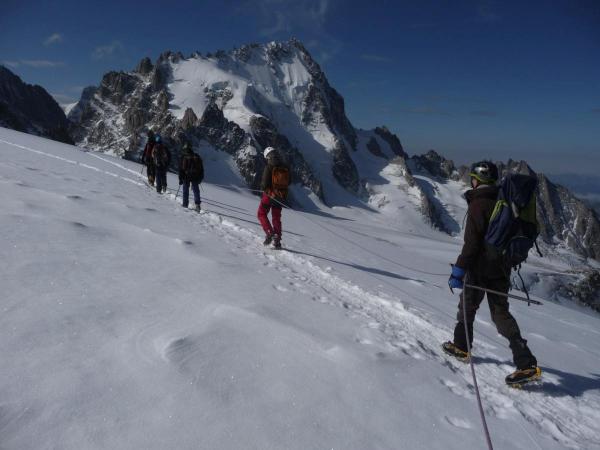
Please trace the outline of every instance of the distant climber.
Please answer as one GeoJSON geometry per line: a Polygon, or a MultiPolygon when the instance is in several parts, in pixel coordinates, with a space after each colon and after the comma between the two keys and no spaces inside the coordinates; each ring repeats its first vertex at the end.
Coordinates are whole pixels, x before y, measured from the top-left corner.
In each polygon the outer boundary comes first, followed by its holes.
{"type": "Polygon", "coordinates": [[[290,183],[290,168],[282,161],[278,152],[272,147],[267,147],[263,154],[267,162],[267,164],[263,172],[261,183],[261,189],[263,192],[257,214],[258,218],[265,233],[266,237],[263,243],[266,247],[272,243],[276,249],[281,249],[282,226],[281,221],[282,204],[286,200],[288,192],[288,187],[290,183]],[[271,211],[273,224],[270,223],[268,216],[269,211],[271,211]]]}
{"type": "Polygon", "coordinates": [[[189,203],[189,190],[191,185],[194,197],[195,209],[200,212],[201,206],[201,202],[199,188],[199,183],[201,183],[204,177],[204,171],[203,162],[201,158],[197,153],[193,152],[191,144],[187,142],[183,145],[179,168],[179,185],[183,187],[183,199],[182,206],[187,208],[189,203]]]}
{"type": "Polygon", "coordinates": [[[152,150],[155,142],[154,140],[155,138],[153,130],[148,130],[147,141],[142,155],[141,162],[146,165],[146,169],[148,182],[151,186],[154,186],[155,180],[155,168],[152,157],[152,150]]]}
{"type": "Polygon", "coordinates": [[[171,159],[171,155],[169,151],[162,141],[160,134],[156,133],[154,139],[155,143],[152,150],[152,160],[155,168],[156,176],[156,189],[158,193],[166,192],[167,186],[167,172],[171,159]]]}
{"type": "MultiPolygon", "coordinates": [[[[486,293],[481,291],[464,287],[465,283],[487,289],[508,293],[510,286],[510,276],[511,266],[505,259],[486,250],[484,238],[494,209],[496,205],[499,189],[497,185],[498,169],[495,164],[488,161],[481,161],[472,165],[470,173],[472,189],[466,192],[465,197],[468,204],[467,218],[462,251],[453,267],[448,283],[451,288],[463,289],[460,298],[453,341],[444,343],[442,347],[446,353],[459,359],[467,360],[471,357],[467,350],[473,343],[473,324],[476,313],[486,293]],[[463,310],[466,306],[466,332],[463,310]]],[[[507,384],[516,384],[530,381],[540,376],[541,372],[537,365],[537,361],[527,345],[527,341],[522,338],[518,324],[509,311],[509,303],[507,297],[487,292],[487,296],[492,320],[501,335],[508,339],[517,370],[506,378],[507,384]]]]}

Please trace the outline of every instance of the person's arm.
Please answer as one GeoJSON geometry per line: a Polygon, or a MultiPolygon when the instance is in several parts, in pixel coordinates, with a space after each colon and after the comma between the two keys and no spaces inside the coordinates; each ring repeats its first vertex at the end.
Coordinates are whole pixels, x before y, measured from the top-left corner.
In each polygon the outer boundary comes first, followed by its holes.
{"type": "Polygon", "coordinates": [[[461,253],[457,259],[456,266],[467,271],[473,268],[479,255],[480,255],[483,246],[485,233],[483,221],[483,212],[478,206],[477,201],[473,201],[469,206],[467,214],[467,219],[464,236],[464,244],[461,253]]]}
{"type": "Polygon", "coordinates": [[[261,181],[261,189],[264,193],[265,192],[270,189],[272,180],[271,179],[271,173],[272,169],[270,165],[267,165],[264,170],[263,173],[261,181]]]}

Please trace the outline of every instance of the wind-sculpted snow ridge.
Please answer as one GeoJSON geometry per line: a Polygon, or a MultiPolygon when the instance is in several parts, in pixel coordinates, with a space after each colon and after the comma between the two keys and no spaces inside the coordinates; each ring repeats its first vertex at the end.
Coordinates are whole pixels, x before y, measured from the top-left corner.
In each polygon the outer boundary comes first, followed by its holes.
{"type": "MultiPolygon", "coordinates": [[[[0,432],[3,448],[125,449],[194,448],[340,448],[351,449],[440,448],[455,450],[484,446],[468,366],[446,359],[438,345],[452,335],[457,299],[446,288],[447,263],[460,248],[458,240],[406,220],[392,230],[385,219],[361,209],[320,207],[309,213],[284,210],[284,252],[263,248],[255,214],[258,199],[233,183],[225,188],[208,182],[203,185],[203,214],[181,208],[174,191],[161,197],[146,185],[138,164],[99,153],[86,151],[0,128],[0,181],[5,196],[0,221],[4,234],[0,254],[0,278],[3,288],[0,322],[0,432]]],[[[600,449],[600,360],[597,346],[600,319],[582,310],[546,302],[541,308],[515,304],[512,309],[544,372],[542,382],[522,391],[507,389],[502,378],[513,369],[507,344],[497,335],[485,307],[478,315],[474,348],[478,378],[494,446],[498,449],[600,449]]],[[[550,261],[532,257],[528,270],[539,274],[564,270],[550,261]]],[[[229,178],[226,160],[208,161],[207,167],[229,178]]],[[[169,174],[169,186],[176,187],[176,177],[169,174]]]]}

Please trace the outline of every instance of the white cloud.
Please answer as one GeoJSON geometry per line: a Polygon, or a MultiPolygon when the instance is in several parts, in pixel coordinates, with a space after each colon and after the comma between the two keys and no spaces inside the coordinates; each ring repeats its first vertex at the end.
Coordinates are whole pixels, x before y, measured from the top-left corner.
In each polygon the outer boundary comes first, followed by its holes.
{"type": "Polygon", "coordinates": [[[3,64],[15,68],[22,66],[26,66],[36,68],[52,68],[65,66],[65,63],[61,61],[39,60],[20,60],[16,61],[3,61],[3,64]]]}
{"type": "Polygon", "coordinates": [[[91,55],[94,60],[100,60],[105,58],[110,57],[123,51],[124,47],[120,41],[115,40],[110,44],[102,46],[96,47],[91,55]]]}
{"type": "Polygon", "coordinates": [[[44,46],[49,46],[55,44],[57,44],[63,42],[63,36],[59,33],[53,33],[53,34],[46,38],[43,43],[44,46]]]}
{"type": "Polygon", "coordinates": [[[372,54],[363,54],[359,57],[364,60],[368,61],[377,62],[384,62],[386,63],[391,62],[394,60],[392,58],[380,55],[372,54]]]}
{"type": "Polygon", "coordinates": [[[258,15],[262,25],[259,33],[264,36],[271,36],[282,32],[289,33],[293,31],[319,31],[324,27],[330,8],[331,0],[260,0],[247,3],[244,9],[258,15]]]}
{"type": "Polygon", "coordinates": [[[20,66],[20,65],[19,61],[9,61],[5,60],[5,61],[0,62],[4,65],[9,67],[16,68],[20,66]]]}

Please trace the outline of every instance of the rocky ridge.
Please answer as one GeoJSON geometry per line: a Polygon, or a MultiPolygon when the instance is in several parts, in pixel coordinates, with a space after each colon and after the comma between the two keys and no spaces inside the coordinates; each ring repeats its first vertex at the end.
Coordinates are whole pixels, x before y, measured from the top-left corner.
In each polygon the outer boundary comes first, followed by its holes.
{"type": "Polygon", "coordinates": [[[51,95],[41,86],[26,84],[16,75],[4,66],[0,66],[0,125],[9,128],[28,133],[46,137],[63,142],[72,144],[73,142],[68,132],[68,121],[63,111],[51,95]]]}

